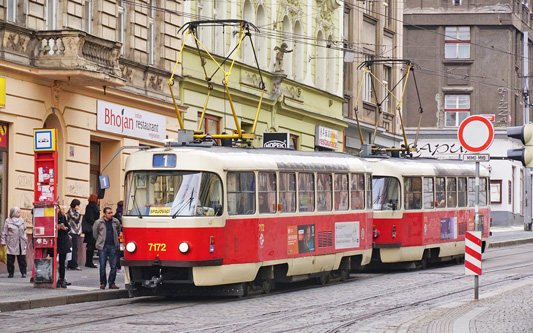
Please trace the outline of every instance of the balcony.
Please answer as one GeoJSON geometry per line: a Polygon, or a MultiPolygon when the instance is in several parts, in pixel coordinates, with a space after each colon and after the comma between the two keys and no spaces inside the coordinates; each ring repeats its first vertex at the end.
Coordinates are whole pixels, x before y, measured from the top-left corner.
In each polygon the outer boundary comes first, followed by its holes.
{"type": "Polygon", "coordinates": [[[94,85],[117,86],[124,86],[124,81],[121,77],[121,71],[119,67],[119,62],[121,43],[102,39],[78,30],[48,30],[34,31],[4,22],[0,22],[0,59],[38,69],[31,73],[54,80],[64,81],[70,84],[88,86],[94,85]]]}

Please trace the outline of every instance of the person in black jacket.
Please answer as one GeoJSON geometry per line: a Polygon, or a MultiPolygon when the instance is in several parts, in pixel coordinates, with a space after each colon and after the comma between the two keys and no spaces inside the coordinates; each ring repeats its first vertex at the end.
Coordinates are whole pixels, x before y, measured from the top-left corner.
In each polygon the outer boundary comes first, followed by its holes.
{"type": "Polygon", "coordinates": [[[69,234],[70,230],[70,227],[64,214],[62,207],[58,207],[58,222],[57,228],[58,232],[57,241],[57,252],[59,255],[59,278],[56,284],[57,288],[67,288],[67,283],[65,279],[65,266],[67,253],[71,252],[71,243],[69,234]]]}
{"type": "Polygon", "coordinates": [[[86,243],[86,257],[85,266],[91,268],[98,268],[93,262],[94,253],[96,240],[93,236],[93,232],[92,231],[94,222],[99,218],[100,213],[100,209],[98,205],[98,198],[97,194],[92,193],[88,199],[89,203],[86,207],[85,214],[83,218],[82,225],[82,231],[84,234],[84,243],[86,243]]]}

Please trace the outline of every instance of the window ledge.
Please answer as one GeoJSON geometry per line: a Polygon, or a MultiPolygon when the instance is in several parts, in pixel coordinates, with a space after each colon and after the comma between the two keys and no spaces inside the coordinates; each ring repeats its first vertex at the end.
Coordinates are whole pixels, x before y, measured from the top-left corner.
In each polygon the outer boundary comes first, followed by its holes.
{"type": "Polygon", "coordinates": [[[473,64],[474,60],[470,58],[466,59],[457,59],[443,58],[442,61],[443,64],[473,64]]]}

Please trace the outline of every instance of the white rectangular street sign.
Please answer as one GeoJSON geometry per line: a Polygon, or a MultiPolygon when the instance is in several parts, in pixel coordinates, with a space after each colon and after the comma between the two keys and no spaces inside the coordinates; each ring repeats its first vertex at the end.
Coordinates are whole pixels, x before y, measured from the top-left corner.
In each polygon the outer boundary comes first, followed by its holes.
{"type": "Polygon", "coordinates": [[[467,154],[463,155],[463,161],[490,161],[490,155],[488,154],[467,154]]]}

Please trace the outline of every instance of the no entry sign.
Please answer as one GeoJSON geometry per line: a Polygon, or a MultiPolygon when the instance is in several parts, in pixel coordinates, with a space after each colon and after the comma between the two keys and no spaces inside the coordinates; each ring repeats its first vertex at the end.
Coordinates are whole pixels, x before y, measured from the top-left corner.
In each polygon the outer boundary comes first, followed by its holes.
{"type": "Polygon", "coordinates": [[[486,117],[475,115],[467,118],[460,124],[458,132],[458,138],[462,147],[468,151],[478,153],[483,151],[490,147],[494,139],[494,128],[491,122],[486,117]]]}

